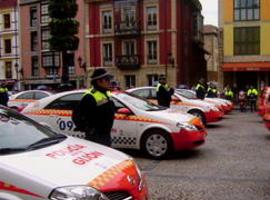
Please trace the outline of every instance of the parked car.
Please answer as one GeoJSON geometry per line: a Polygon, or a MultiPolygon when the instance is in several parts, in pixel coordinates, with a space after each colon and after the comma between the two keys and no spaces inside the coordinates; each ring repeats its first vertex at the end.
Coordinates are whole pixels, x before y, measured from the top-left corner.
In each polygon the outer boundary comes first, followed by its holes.
{"type": "Polygon", "coordinates": [[[144,200],[148,199],[148,193],[145,178],[141,173],[137,165],[133,159],[125,154],[113,149],[91,142],[57,133],[22,115],[11,109],[0,107],[0,200],[66,200],[70,199],[83,200],[93,200],[97,199],[102,200],[122,200],[133,199],[144,200]]]}
{"type": "MultiPolygon", "coordinates": [[[[214,104],[221,110],[225,113],[229,113],[234,107],[232,102],[228,100],[220,98],[209,98],[207,97],[203,100],[205,101],[214,104]]],[[[176,89],[176,92],[185,97],[189,99],[199,99],[196,96],[196,92],[194,90],[186,89],[176,89]]]]}
{"type": "Polygon", "coordinates": [[[47,91],[39,90],[25,90],[27,91],[22,91],[10,96],[9,99],[8,103],[8,107],[12,108],[18,111],[20,111],[22,110],[29,104],[36,101],[49,96],[53,94],[52,93],[47,91]]]}
{"type": "MultiPolygon", "coordinates": [[[[209,103],[201,101],[201,100],[194,99],[189,99],[184,97],[176,92],[175,92],[172,98],[171,104],[170,108],[182,111],[196,116],[200,118],[204,124],[205,125],[208,123],[219,121],[222,118],[223,114],[216,108],[214,104],[209,103]]],[[[156,104],[157,104],[157,95],[156,88],[154,87],[140,87],[136,88],[128,89],[127,92],[144,98],[156,104]]]]}
{"type": "MultiPolygon", "coordinates": [[[[205,141],[206,131],[200,119],[191,115],[182,113],[182,112],[170,110],[150,103],[133,95],[123,92],[114,92],[112,98],[117,109],[114,123],[111,134],[112,140],[112,146],[116,148],[122,148],[137,149],[145,151],[150,156],[157,159],[165,157],[171,150],[188,150],[202,145],[205,141]]],[[[74,91],[64,92],[46,98],[36,102],[26,107],[23,111],[24,114],[35,120],[46,124],[51,127],[56,131],[60,131],[65,134],[84,138],[84,133],[74,131],[74,125],[71,119],[72,109],[77,106],[85,91],[83,90],[76,90],[74,91]]]]}

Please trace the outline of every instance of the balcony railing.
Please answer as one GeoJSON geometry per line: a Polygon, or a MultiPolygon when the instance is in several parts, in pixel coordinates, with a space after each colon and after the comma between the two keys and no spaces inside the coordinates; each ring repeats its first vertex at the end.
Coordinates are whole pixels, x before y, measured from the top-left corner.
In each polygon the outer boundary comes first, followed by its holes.
{"type": "Polygon", "coordinates": [[[140,29],[138,21],[123,21],[119,23],[116,23],[115,26],[115,34],[119,36],[127,35],[131,35],[138,36],[140,33],[140,29]]]}
{"type": "Polygon", "coordinates": [[[138,55],[124,55],[122,56],[116,56],[116,60],[115,61],[116,65],[119,69],[126,70],[135,70],[140,68],[140,60],[138,55]]]}

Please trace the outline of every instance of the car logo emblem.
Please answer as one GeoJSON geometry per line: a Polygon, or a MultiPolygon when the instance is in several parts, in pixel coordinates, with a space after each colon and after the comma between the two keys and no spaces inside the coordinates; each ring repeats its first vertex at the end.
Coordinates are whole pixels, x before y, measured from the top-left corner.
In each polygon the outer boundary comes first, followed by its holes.
{"type": "Polygon", "coordinates": [[[127,179],[130,184],[134,186],[135,184],[136,186],[136,182],[135,178],[134,178],[131,176],[127,176],[127,179]]]}

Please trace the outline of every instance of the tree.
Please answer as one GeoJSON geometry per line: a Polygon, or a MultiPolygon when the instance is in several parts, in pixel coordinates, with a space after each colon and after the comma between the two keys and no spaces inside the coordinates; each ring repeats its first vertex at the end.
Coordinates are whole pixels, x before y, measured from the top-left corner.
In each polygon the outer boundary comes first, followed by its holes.
{"type": "Polygon", "coordinates": [[[51,50],[57,51],[61,52],[62,58],[62,76],[61,81],[65,84],[69,82],[68,61],[69,51],[73,51],[77,49],[79,44],[79,39],[76,35],[78,32],[79,22],[74,19],[76,16],[78,10],[78,6],[75,0],[49,0],[49,14],[51,21],[49,25],[50,29],[51,37],[49,41],[51,50]]]}

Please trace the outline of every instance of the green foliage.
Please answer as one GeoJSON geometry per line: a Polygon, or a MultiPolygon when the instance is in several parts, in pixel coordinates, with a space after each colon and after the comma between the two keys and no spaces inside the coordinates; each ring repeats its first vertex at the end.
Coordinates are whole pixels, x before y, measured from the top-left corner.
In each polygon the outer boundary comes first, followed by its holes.
{"type": "Polygon", "coordinates": [[[76,17],[76,14],[78,10],[78,5],[76,4],[76,0],[50,0],[49,3],[49,15],[51,18],[64,19],[68,18],[72,18],[76,17]]]}
{"type": "Polygon", "coordinates": [[[77,20],[67,19],[60,20],[56,19],[52,19],[52,21],[50,23],[51,31],[51,35],[58,36],[70,35],[74,35],[78,33],[79,22],[75,21],[77,20]]]}
{"type": "Polygon", "coordinates": [[[79,42],[79,38],[75,36],[59,36],[57,37],[51,37],[50,40],[49,39],[51,49],[58,51],[75,50],[78,48],[79,42]]]}

